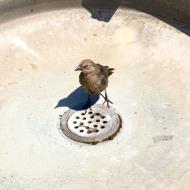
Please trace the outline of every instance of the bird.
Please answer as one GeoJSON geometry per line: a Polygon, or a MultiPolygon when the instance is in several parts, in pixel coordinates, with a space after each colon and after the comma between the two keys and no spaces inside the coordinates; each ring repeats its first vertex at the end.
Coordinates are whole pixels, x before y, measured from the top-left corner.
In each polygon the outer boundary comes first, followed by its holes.
{"type": "Polygon", "coordinates": [[[103,97],[105,101],[104,101],[103,105],[106,101],[107,104],[107,107],[110,107],[109,103],[113,104],[113,102],[109,100],[106,90],[106,89],[108,86],[108,77],[113,74],[114,68],[110,68],[109,66],[104,66],[98,63],[96,63],[90,59],[85,59],[84,61],[83,59],[75,70],[76,71],[80,71],[79,80],[79,81],[81,85],[89,94],[87,104],[90,105],[90,95],[98,94],[103,97]],[[105,97],[102,93],[102,91],[105,91],[105,97]]]}

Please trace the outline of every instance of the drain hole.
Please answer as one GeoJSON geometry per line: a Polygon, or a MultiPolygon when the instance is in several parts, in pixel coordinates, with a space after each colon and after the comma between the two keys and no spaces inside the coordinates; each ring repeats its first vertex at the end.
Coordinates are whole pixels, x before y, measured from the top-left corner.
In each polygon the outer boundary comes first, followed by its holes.
{"type": "Polygon", "coordinates": [[[74,140],[79,142],[83,142],[93,144],[104,141],[105,140],[113,138],[119,131],[121,126],[121,122],[120,117],[114,110],[115,109],[110,109],[106,106],[98,105],[98,104],[93,106],[93,110],[89,110],[86,112],[83,110],[69,110],[63,114],[59,121],[61,131],[68,137],[74,140]]]}

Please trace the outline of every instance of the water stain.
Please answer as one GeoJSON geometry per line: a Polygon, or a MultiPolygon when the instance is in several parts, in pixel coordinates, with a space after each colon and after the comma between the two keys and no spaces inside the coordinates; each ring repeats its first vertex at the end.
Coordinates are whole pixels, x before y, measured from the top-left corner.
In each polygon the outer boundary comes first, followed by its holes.
{"type": "Polygon", "coordinates": [[[6,102],[4,100],[0,100],[0,109],[4,106],[2,105],[6,102]]]}
{"type": "Polygon", "coordinates": [[[6,83],[9,85],[13,85],[18,83],[14,81],[12,82],[6,83]]]}
{"type": "Polygon", "coordinates": [[[154,144],[164,141],[169,141],[173,139],[173,136],[169,135],[161,135],[159,136],[154,136],[153,138],[154,144]]]}
{"type": "Polygon", "coordinates": [[[30,64],[30,65],[32,68],[32,70],[37,70],[37,65],[34,64],[30,64]]]}

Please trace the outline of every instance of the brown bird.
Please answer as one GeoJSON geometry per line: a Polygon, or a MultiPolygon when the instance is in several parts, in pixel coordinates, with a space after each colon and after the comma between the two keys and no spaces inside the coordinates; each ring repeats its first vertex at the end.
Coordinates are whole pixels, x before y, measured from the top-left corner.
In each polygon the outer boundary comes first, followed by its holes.
{"type": "Polygon", "coordinates": [[[101,95],[104,99],[105,100],[103,104],[106,102],[108,107],[109,107],[109,103],[110,103],[114,104],[108,98],[107,94],[106,89],[108,85],[108,78],[113,72],[114,68],[109,68],[108,66],[104,66],[99,64],[94,63],[92,60],[88,59],[84,60],[82,60],[78,67],[74,70],[77,71],[81,71],[80,75],[79,76],[79,80],[80,84],[84,87],[89,94],[88,100],[88,104],[89,104],[89,100],[90,94],[97,94],[101,95]],[[102,95],[101,92],[104,91],[105,89],[105,96],[102,95]]]}

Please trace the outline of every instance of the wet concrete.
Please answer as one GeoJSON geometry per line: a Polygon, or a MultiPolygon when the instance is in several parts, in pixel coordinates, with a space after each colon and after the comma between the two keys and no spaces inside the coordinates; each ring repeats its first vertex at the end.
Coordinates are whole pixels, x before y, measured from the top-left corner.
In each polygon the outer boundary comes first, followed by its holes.
{"type": "MultiPolygon", "coordinates": [[[[66,9],[41,12],[5,22],[0,25],[0,180],[0,190],[10,189],[15,190],[21,189],[34,190],[54,189],[59,190],[65,189],[74,190],[105,189],[134,190],[138,189],[171,190],[187,190],[189,186],[190,168],[189,156],[190,134],[189,124],[190,116],[190,64],[190,40],[188,36],[169,25],[149,15],[134,10],[119,8],[109,22],[101,22],[91,18],[91,13],[79,6],[66,9]],[[80,60],[90,58],[96,62],[116,68],[115,73],[111,76],[108,91],[110,97],[122,118],[122,129],[112,141],[103,142],[94,146],[77,143],[59,134],[58,127],[59,115],[69,108],[63,107],[55,108],[59,101],[66,97],[79,87],[78,74],[74,71],[80,60]]],[[[98,104],[104,101],[99,99],[98,104]]]]}

